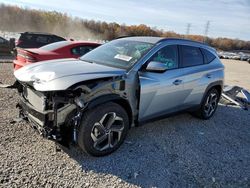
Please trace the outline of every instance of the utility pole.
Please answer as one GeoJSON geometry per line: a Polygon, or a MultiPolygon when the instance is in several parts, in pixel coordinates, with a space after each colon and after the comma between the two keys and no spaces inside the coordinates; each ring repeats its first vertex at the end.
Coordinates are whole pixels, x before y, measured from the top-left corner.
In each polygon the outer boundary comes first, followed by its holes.
{"type": "Polygon", "coordinates": [[[209,28],[210,26],[210,21],[207,21],[206,25],[205,26],[204,39],[204,43],[208,42],[207,41],[209,28]]]}

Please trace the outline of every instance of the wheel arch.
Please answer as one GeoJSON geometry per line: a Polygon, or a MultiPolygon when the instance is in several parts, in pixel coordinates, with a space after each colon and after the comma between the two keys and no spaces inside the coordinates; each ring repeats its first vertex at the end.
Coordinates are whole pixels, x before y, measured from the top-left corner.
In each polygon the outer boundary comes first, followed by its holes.
{"type": "Polygon", "coordinates": [[[92,109],[97,106],[101,104],[103,104],[109,102],[113,102],[119,105],[124,108],[124,109],[127,113],[129,120],[129,124],[130,128],[132,123],[133,123],[133,114],[131,106],[129,103],[129,101],[117,94],[107,94],[109,95],[100,96],[94,99],[88,103],[87,110],[90,109],[92,109]]]}
{"type": "Polygon", "coordinates": [[[212,90],[210,89],[214,88],[218,91],[219,95],[219,99],[221,95],[223,90],[223,81],[215,81],[217,82],[210,83],[207,87],[203,95],[203,97],[201,102],[201,104],[209,90],[212,90]]]}

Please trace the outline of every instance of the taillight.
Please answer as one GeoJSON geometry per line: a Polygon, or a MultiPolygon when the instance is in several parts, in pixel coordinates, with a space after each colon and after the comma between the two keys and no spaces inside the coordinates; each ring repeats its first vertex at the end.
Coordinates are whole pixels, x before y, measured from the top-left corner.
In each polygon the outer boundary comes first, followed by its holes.
{"type": "Polygon", "coordinates": [[[34,57],[27,55],[25,56],[26,62],[32,62],[30,63],[34,62],[37,62],[37,59],[34,57]]]}

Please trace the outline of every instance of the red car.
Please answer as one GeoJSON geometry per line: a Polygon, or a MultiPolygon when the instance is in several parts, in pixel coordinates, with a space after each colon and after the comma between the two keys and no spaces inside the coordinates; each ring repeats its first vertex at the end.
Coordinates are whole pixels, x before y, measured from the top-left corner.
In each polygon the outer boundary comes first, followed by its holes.
{"type": "Polygon", "coordinates": [[[18,48],[17,51],[17,55],[16,60],[13,61],[14,65],[14,70],[16,70],[28,64],[33,63],[40,61],[56,59],[67,58],[78,58],[83,55],[95,48],[99,46],[100,46],[100,44],[91,42],[63,41],[59,41],[61,42],[57,42],[38,48],[30,48],[26,49],[18,48]]]}

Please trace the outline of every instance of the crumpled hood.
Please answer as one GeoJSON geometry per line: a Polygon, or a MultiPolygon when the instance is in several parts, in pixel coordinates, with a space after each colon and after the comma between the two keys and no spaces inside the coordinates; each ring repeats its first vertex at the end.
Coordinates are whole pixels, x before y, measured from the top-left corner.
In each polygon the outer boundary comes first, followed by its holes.
{"type": "Polygon", "coordinates": [[[98,78],[102,78],[116,76],[124,74],[125,70],[102,65],[98,64],[85,62],[81,60],[73,59],[61,59],[59,60],[55,60],[45,61],[28,65],[14,72],[16,79],[22,82],[34,82],[33,85],[36,90],[45,91],[60,90],[64,90],[73,85],[79,82],[98,78]]]}

